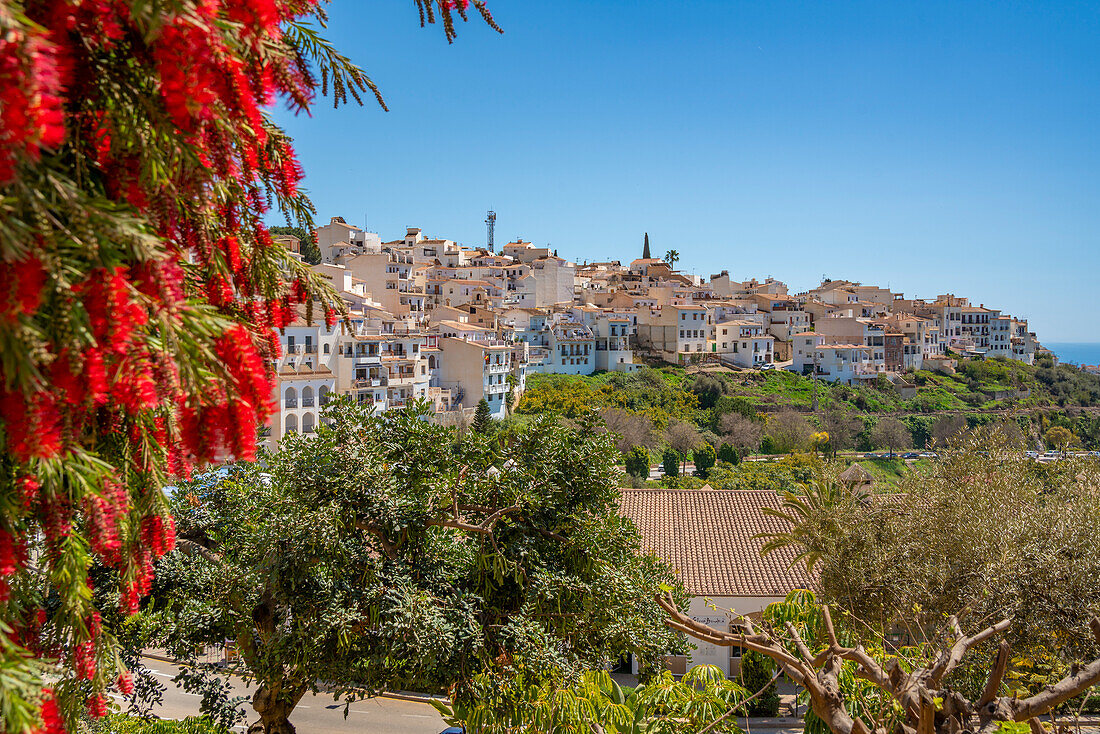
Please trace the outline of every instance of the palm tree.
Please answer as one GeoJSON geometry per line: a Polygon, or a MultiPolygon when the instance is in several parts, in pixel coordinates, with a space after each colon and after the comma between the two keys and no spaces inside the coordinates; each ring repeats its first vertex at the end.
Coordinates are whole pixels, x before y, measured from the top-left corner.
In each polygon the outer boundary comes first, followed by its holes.
{"type": "Polygon", "coordinates": [[[680,259],[680,255],[677,251],[673,249],[666,252],[665,257],[665,261],[669,264],[670,268],[674,268],[676,262],[680,259]]]}
{"type": "Polygon", "coordinates": [[[822,539],[839,537],[842,520],[858,501],[849,487],[837,481],[815,482],[804,486],[802,494],[785,490],[781,492],[781,509],[763,508],[762,512],[784,520],[790,525],[786,531],[761,533],[753,537],[766,541],[761,550],[761,555],[766,555],[782,548],[791,547],[797,552],[792,565],[803,560],[810,573],[828,550],[822,544],[822,539]]]}

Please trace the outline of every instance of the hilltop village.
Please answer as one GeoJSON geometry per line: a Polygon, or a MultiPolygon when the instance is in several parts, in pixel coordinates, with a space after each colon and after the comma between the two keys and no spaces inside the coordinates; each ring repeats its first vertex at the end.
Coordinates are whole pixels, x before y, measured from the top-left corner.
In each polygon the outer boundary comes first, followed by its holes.
{"type": "MultiPolygon", "coordinates": [[[[676,270],[677,251],[653,258],[646,238],[641,257],[631,262],[569,262],[550,249],[517,239],[495,250],[461,246],[452,240],[426,237],[419,228],[408,228],[403,238],[390,242],[336,217],[315,231],[314,269],[328,279],[347,304],[350,318],[330,329],[321,321],[308,324],[304,317],[280,332],[282,355],[277,366],[280,414],[267,435],[272,444],[287,433],[315,431],[321,407],[336,395],[347,395],[380,411],[401,407],[415,399],[430,401],[440,421],[468,419],[483,398],[494,417],[501,418],[524,391],[528,375],[537,373],[587,375],[599,371],[633,371],[647,364],[689,365],[713,361],[734,369],[782,369],[850,385],[883,377],[904,386],[906,373],[922,369],[952,371],[957,357],[1008,357],[1031,365],[1042,348],[1026,320],[949,293],[931,300],[909,299],[884,287],[830,279],[805,292],[792,294],[779,279],[737,281],[725,270],[706,279],[676,270]]],[[[301,258],[304,244],[296,236],[278,235],[301,258]]]]}

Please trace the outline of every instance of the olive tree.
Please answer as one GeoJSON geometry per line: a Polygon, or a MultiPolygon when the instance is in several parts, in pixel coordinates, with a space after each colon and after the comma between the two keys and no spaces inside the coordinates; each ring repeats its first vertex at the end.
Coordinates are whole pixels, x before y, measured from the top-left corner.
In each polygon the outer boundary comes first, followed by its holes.
{"type": "MultiPolygon", "coordinates": [[[[975,648],[1003,634],[1012,624],[1005,618],[968,634],[954,615],[921,648],[887,653],[877,638],[865,641],[855,625],[835,624],[830,606],[817,604],[811,594],[795,592],[783,602],[769,605],[759,625],[745,615],[734,620],[734,631],[711,628],[680,611],[671,597],[659,597],[671,627],[713,645],[737,647],[769,657],[788,678],[805,691],[811,707],[806,717],[807,731],[826,729],[836,734],[958,734],[965,731],[981,734],[1010,731],[1005,722],[1023,722],[1035,734],[1046,731],[1038,718],[1100,682],[1100,658],[1083,664],[1052,685],[1029,695],[1004,694],[1003,686],[1012,648],[1002,639],[989,665],[985,683],[979,693],[969,697],[945,682],[975,648]]],[[[1100,643],[1100,620],[1092,616],[1089,625],[1100,643]]]]}
{"type": "Polygon", "coordinates": [[[974,620],[1011,620],[1010,642],[1019,651],[1046,649],[1075,654],[1091,651],[1094,637],[1085,623],[1100,606],[1100,590],[1093,581],[1100,576],[1100,504],[1097,500],[1100,472],[1095,462],[1074,459],[1043,466],[1022,456],[1011,441],[991,432],[984,437],[974,434],[954,443],[929,470],[904,479],[898,493],[872,503],[836,484],[813,484],[800,494],[785,493],[780,514],[789,527],[769,536],[767,547],[792,546],[813,568],[824,600],[858,612],[867,625],[882,632],[908,623],[929,629],[951,614],[967,608],[974,620]]]}
{"type": "Polygon", "coordinates": [[[908,427],[898,419],[889,417],[880,419],[873,428],[871,432],[871,440],[873,445],[879,448],[885,448],[892,452],[901,449],[909,448],[912,444],[912,434],[908,427]]]}
{"type": "Polygon", "coordinates": [[[719,425],[722,436],[734,447],[754,452],[758,451],[763,435],[763,423],[738,413],[727,413],[720,418],[719,425]]]}
{"type": "Polygon", "coordinates": [[[668,566],[642,551],[636,530],[617,514],[618,454],[609,435],[595,432],[593,416],[572,430],[544,418],[521,430],[491,437],[440,426],[427,420],[427,406],[373,416],[343,398],[329,409],[315,436],[290,435],[262,466],[239,467],[214,480],[183,485],[175,494],[180,549],[165,564],[163,593],[176,616],[170,636],[177,654],[201,644],[234,639],[240,652],[239,672],[256,682],[254,732],[293,732],[289,717],[300,699],[324,681],[350,696],[352,685],[368,691],[407,686],[447,689],[457,702],[469,695],[472,677],[505,659],[539,676],[566,678],[630,652],[650,671],[661,653],[677,646],[675,635],[661,625],[651,590],[676,583],[668,566]]]}
{"type": "Polygon", "coordinates": [[[686,468],[687,458],[693,451],[704,443],[702,436],[696,428],[689,423],[678,421],[672,421],[666,430],[665,436],[669,446],[681,456],[682,463],[681,474],[686,468]]]}
{"type": "Polygon", "coordinates": [[[616,436],[616,445],[622,453],[627,454],[634,447],[639,446],[648,449],[656,448],[657,442],[652,420],[646,415],[632,413],[625,410],[614,408],[606,408],[599,413],[608,431],[616,436]]]}
{"type": "Polygon", "coordinates": [[[932,428],[932,445],[936,447],[944,447],[954,440],[965,431],[967,426],[966,421],[962,416],[956,415],[946,415],[937,419],[932,428]]]}
{"type": "Polygon", "coordinates": [[[796,450],[806,449],[814,432],[814,428],[804,416],[792,410],[785,410],[770,417],[767,422],[767,435],[771,437],[775,447],[779,453],[789,453],[796,450]]]}

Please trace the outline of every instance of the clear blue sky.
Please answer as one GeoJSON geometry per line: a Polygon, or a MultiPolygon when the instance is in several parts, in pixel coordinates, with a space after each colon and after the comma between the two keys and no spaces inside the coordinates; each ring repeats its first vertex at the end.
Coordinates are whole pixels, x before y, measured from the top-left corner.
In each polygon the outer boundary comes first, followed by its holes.
{"type": "Polygon", "coordinates": [[[420,29],[413,3],[406,0],[333,0],[329,36],[378,82],[392,111],[318,103],[312,118],[276,113],[295,140],[322,223],[335,214],[394,239],[409,225],[470,245],[483,244],[485,210],[498,211],[497,243],[522,236],[575,260],[639,257],[643,233],[648,230],[655,253],[678,249],[683,269],[706,275],[726,267],[738,278],[773,276],[802,291],[823,276],[882,284],[923,298],[950,291],[1031,319],[1042,340],[1100,341],[1100,4],[1068,2],[851,2],[555,0],[489,0],[504,36],[472,20],[449,47],[439,26],[420,29]]]}

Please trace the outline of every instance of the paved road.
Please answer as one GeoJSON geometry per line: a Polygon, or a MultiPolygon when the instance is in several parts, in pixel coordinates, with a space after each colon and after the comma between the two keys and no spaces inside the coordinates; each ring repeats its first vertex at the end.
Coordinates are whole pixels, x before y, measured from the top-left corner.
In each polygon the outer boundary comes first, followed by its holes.
{"type": "MultiPolygon", "coordinates": [[[[399,734],[437,734],[447,726],[436,711],[428,704],[381,697],[352,703],[346,722],[343,715],[344,704],[335,702],[329,695],[306,696],[292,714],[291,720],[300,734],[356,734],[373,732],[399,734]]],[[[171,679],[178,673],[178,666],[148,658],[143,661],[166,686],[163,705],[154,712],[160,717],[178,719],[198,714],[199,697],[176,688],[171,679]]],[[[252,691],[235,680],[235,695],[250,695],[252,691]]],[[[251,719],[253,712],[247,707],[251,719]]]]}

